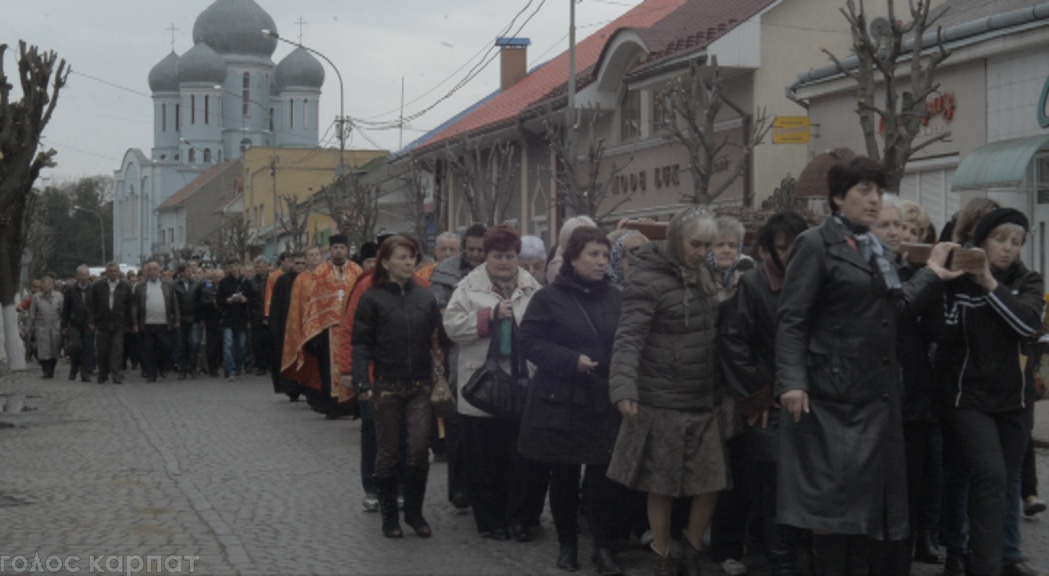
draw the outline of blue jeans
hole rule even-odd
[[[176,361],[180,370],[181,371],[195,375],[197,373],[198,359],[198,352],[200,345],[200,334],[195,322],[184,323],[184,321],[176,331]]]
[[[224,366],[228,376],[238,375],[242,372],[243,368],[247,339],[247,332],[245,328],[237,328],[223,327],[223,344]]]

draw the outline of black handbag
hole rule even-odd
[[[511,372],[507,373],[498,363],[499,355],[500,333],[498,326],[494,326],[485,364],[477,370],[460,390],[464,398],[473,406],[496,417],[513,419],[521,416],[524,408],[527,394],[528,374],[527,368],[520,357],[516,338],[511,347]]]

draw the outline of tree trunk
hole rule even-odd
[[[0,321],[2,328],[4,349],[8,360],[8,367],[12,370],[24,370],[28,368],[25,359],[25,349],[21,338],[19,334],[18,326],[17,313],[15,308],[16,304],[12,303],[4,303],[2,307],[2,317]]]

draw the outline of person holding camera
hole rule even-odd
[[[231,381],[239,378],[243,370],[248,327],[252,305],[257,298],[251,282],[247,281],[241,273],[239,259],[232,258],[227,261],[226,275],[219,284],[216,302],[222,316],[224,366],[227,378]]]

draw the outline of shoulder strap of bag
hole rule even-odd
[[[570,294],[573,301],[577,306],[583,315],[598,341],[597,343],[600,345],[600,337],[596,329],[584,307],[583,307],[574,294]]]

